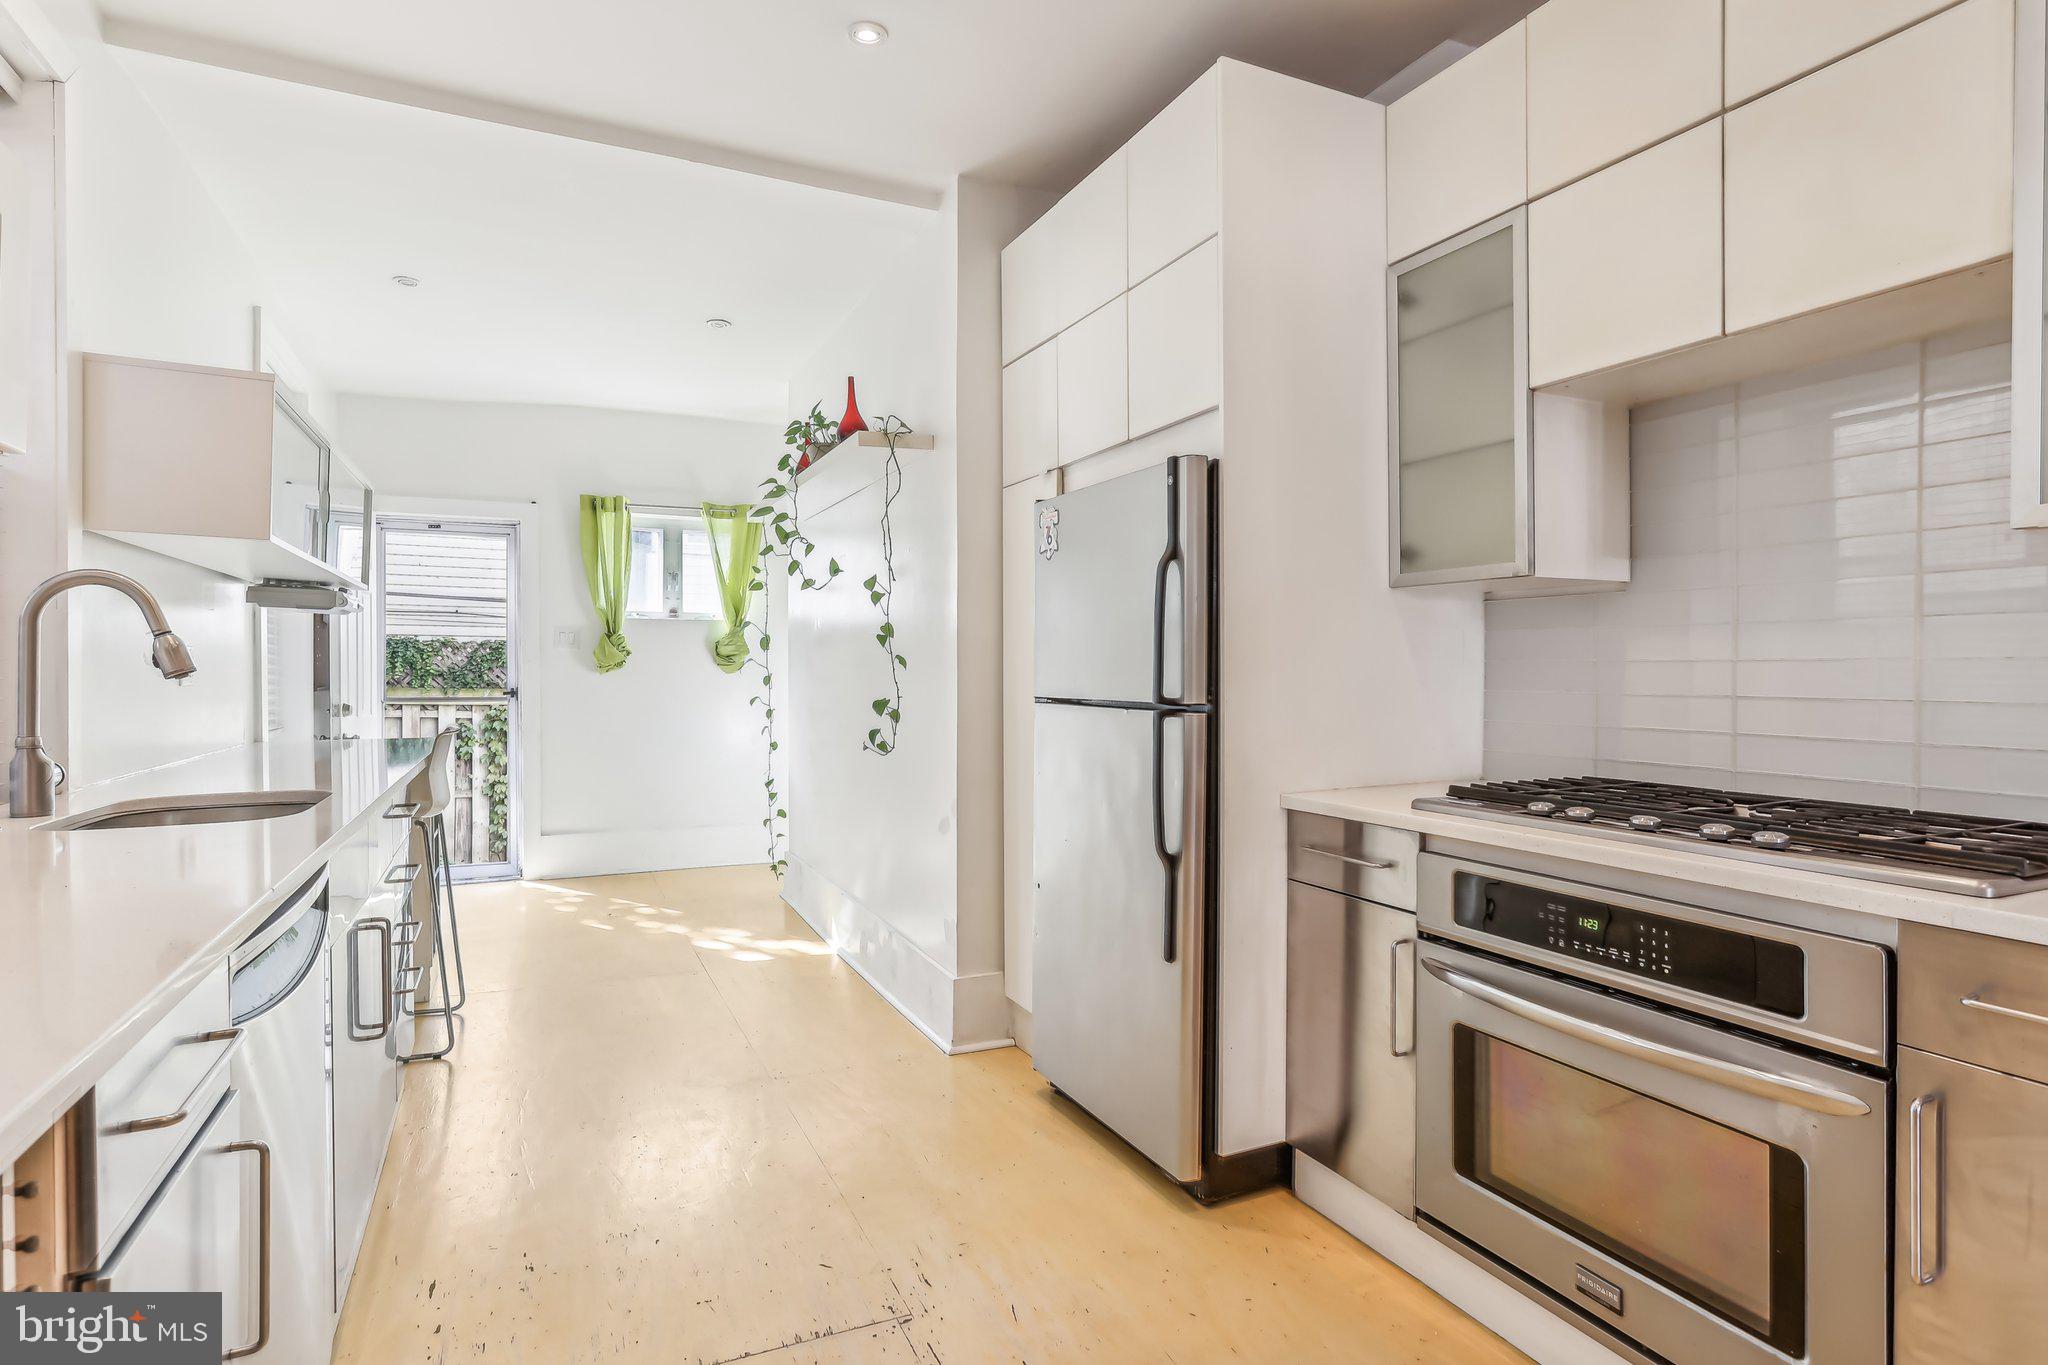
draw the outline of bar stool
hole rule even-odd
[[[427,768],[429,799],[413,817],[413,824],[420,831],[426,862],[425,872],[429,880],[436,953],[441,959],[442,1003],[410,1010],[414,1017],[438,1016],[450,1021],[466,1004],[467,994],[444,817],[453,802],[453,765],[456,731],[445,726],[438,731]],[[452,956],[455,968],[455,992],[451,1000],[448,987],[447,960]]]

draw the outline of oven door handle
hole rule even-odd
[[[1871,1106],[1853,1095],[1807,1079],[1781,1075],[1739,1063],[1708,1057],[1647,1039],[1575,1015],[1521,995],[1509,989],[1424,957],[1421,964],[1431,975],[1448,986],[1530,1022],[1608,1050],[1761,1097],[1826,1115],[1852,1117],[1870,1114]]]

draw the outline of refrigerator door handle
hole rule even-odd
[[[1167,697],[1165,690],[1165,635],[1167,590],[1170,570],[1183,561],[1181,535],[1177,470],[1170,466],[1167,481],[1168,499],[1167,541],[1156,567],[1152,628],[1153,659],[1152,680],[1153,703],[1162,705],[1174,703],[1180,699]],[[1158,744],[1155,740],[1155,773],[1157,769]]]
[[[1175,963],[1178,955],[1178,900],[1181,854],[1168,849],[1166,834],[1165,786],[1165,729],[1168,721],[1175,718],[1170,713],[1159,711],[1152,714],[1152,797],[1155,850],[1166,872],[1164,903],[1164,962]]]

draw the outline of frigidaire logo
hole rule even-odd
[[[130,1362],[164,1365],[195,1365],[220,1359],[222,1296],[218,1293],[163,1293],[109,1292],[58,1295],[17,1293],[0,1295],[0,1365],[47,1365],[91,1359],[98,1365],[125,1365]]]

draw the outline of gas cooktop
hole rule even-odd
[[[1454,784],[1445,796],[1418,798],[1413,808],[1514,823],[1559,826],[1606,838],[1682,844],[1690,850],[1724,857],[1783,864],[1862,879],[1984,897],[2048,889],[2048,823],[1941,813],[1612,778],[1581,777]]]

